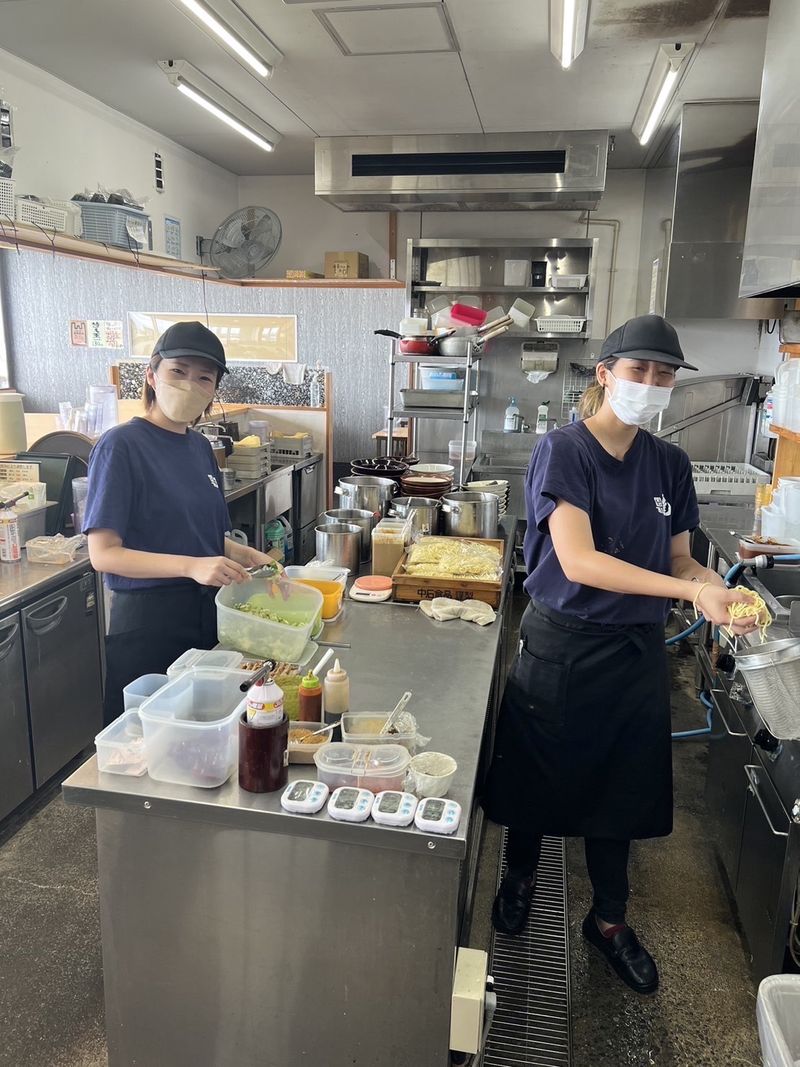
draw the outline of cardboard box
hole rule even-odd
[[[325,252],[324,273],[325,278],[346,279],[369,278],[369,257],[363,253],[348,251],[343,252]]]
[[[285,273],[285,278],[288,280],[306,280],[323,278],[322,274],[313,271],[301,269],[287,269]]]

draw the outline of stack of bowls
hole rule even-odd
[[[506,513],[509,501],[510,491],[509,482],[506,480],[484,480],[471,482],[467,485],[469,490],[484,493],[490,493],[498,497],[499,513],[501,519]]]
[[[403,461],[392,458],[381,457],[376,459],[358,459],[351,461],[351,474],[357,476],[375,476],[393,480],[399,485],[402,478],[409,469],[409,464]]]
[[[431,499],[439,499],[443,495],[451,490],[453,485],[453,475],[423,472],[419,474],[416,470],[413,472],[408,472],[402,477],[400,482],[403,495],[407,497],[425,497]]]

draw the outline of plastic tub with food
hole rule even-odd
[[[356,745],[333,741],[314,754],[314,761],[317,767],[318,779],[328,785],[332,790],[340,786],[351,786],[364,788],[376,793],[386,790],[402,790],[407,769],[411,758],[407,749],[397,744]]]
[[[95,737],[98,770],[105,773],[112,773],[130,776],[140,776],[146,773],[147,767],[142,723],[138,711],[132,710],[126,712],[110,724]]]
[[[343,742],[353,744],[394,744],[401,745],[413,755],[418,744],[423,744],[426,739],[418,738],[416,718],[408,712],[401,713],[396,724],[391,727],[391,732],[384,734],[380,732],[389,717],[389,713],[356,713],[350,712],[343,715],[341,725]]]
[[[323,596],[318,589],[292,581],[277,582],[266,578],[257,578],[250,581],[221,588],[216,596],[219,643],[251,655],[291,663],[299,660],[321,616]]]
[[[207,650],[191,648],[185,652],[167,668],[167,676],[171,678],[191,668],[232,669],[239,669],[243,660],[242,653],[220,649],[213,649]]]
[[[414,756],[410,762],[408,777],[408,788],[416,795],[421,798],[443,798],[447,793],[457,770],[457,763],[452,757],[446,754],[434,752],[425,752]]]
[[[320,722],[306,722],[290,725],[288,737],[289,764],[314,764],[314,754],[321,750],[321,746],[330,744],[334,727]],[[315,733],[324,728],[326,732],[320,733]]]

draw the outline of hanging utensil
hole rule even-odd
[[[407,706],[413,695],[413,691],[407,691],[402,696],[379,732],[379,736],[388,734],[391,728]]]

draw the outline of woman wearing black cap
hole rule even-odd
[[[729,606],[744,598],[691,558],[689,532],[700,523],[689,458],[682,450],[643,429],[669,402],[677,368],[687,368],[675,330],[658,315],[632,319],[606,338],[596,370],[596,388],[602,400],[593,416],[549,433],[533,453],[526,479],[527,530],[524,547],[528,575],[524,587],[531,599],[521,623],[520,651],[508,678],[485,795],[488,816],[509,828],[507,847],[508,870],[492,909],[494,926],[508,935],[521,932],[529,914],[542,835],[583,837],[594,902],[582,925],[585,938],[602,953],[625,983],[641,993],[653,993],[659,984],[656,964],[625,921],[628,886],[627,870],[630,840],[668,835],[673,827],[670,704],[664,625],[672,600],[689,601],[713,624],[729,624]],[[755,619],[741,619],[732,627],[737,634],[753,630]]]
[[[267,556],[225,537],[231,525],[215,457],[207,439],[190,428],[210,407],[227,362],[220,340],[199,322],[174,324],[159,338],[147,369],[143,398],[146,414],[108,431],[96,444],[90,457],[88,496],[84,527],[88,535],[90,559],[96,570],[103,572],[113,595],[106,644],[106,681],[104,715],[107,724],[122,713],[122,688],[136,678],[147,673],[162,673],[186,648],[212,648],[216,642],[215,588],[248,579],[246,567],[273,561]]]

